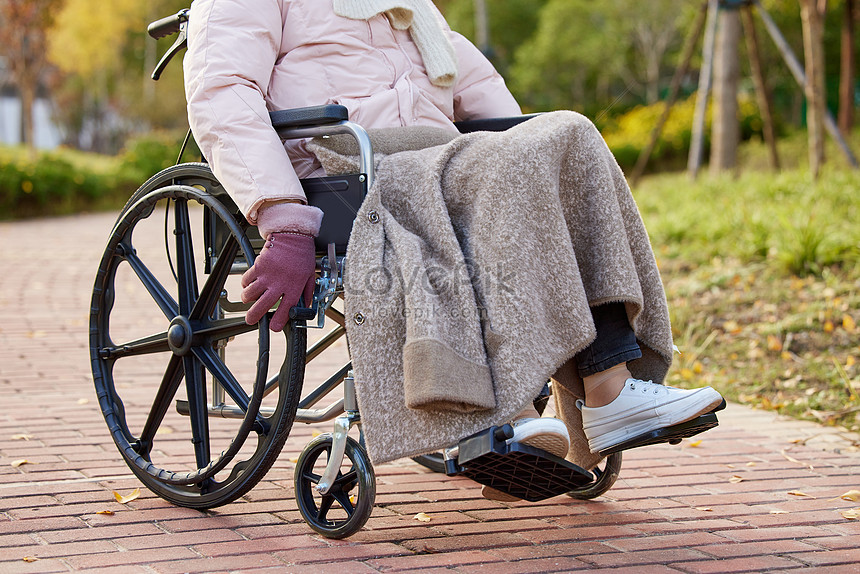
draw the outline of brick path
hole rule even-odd
[[[433,474],[409,460],[377,467],[378,495],[373,515],[364,529],[347,541],[329,541],[314,534],[300,518],[292,493],[292,462],[315,428],[330,430],[330,424],[296,427],[282,456],[263,482],[239,501],[206,513],[175,507],[144,490],[137,500],[120,506],[111,491],[127,494],[139,485],[121,461],[110,439],[94,398],[88,360],[86,328],[91,285],[98,258],[114,216],[102,214],[0,225],[0,405],[0,573],[86,571],[113,572],[190,572],[265,571],[324,574],[404,571],[480,573],[561,572],[610,568],[617,572],[708,572],[783,571],[860,572],[860,521],[845,519],[840,512],[860,506],[837,497],[849,490],[860,489],[860,459],[857,436],[732,405],[721,417],[722,425],[702,436],[701,443],[650,447],[626,453],[621,478],[605,496],[586,503],[562,497],[539,503],[502,504],[481,499],[478,488],[468,481]],[[428,523],[413,519],[421,511],[431,516]],[[22,458],[30,462],[14,468],[11,463]]]

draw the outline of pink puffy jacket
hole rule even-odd
[[[391,127],[420,124],[454,129],[453,120],[519,115],[520,108],[493,67],[468,40],[451,30],[450,37],[458,56],[459,76],[454,88],[442,88],[429,83],[421,57],[408,31],[393,30],[384,14],[366,21],[343,18],[334,13],[331,0],[194,0],[191,10],[187,54],[184,62],[189,119],[196,138],[215,173],[251,223],[256,224],[258,212],[265,201],[305,198],[297,178],[316,173],[320,166],[299,141],[282,143],[271,126],[267,111],[333,103],[347,106],[351,120],[367,128]]]

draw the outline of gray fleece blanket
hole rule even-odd
[[[437,133],[407,145],[377,153],[377,178],[356,218],[348,249],[345,292],[348,338],[369,456],[376,463],[437,450],[487,427],[510,421],[553,377],[558,413],[571,429],[572,447],[568,458],[588,469],[600,460],[588,452],[575,399],[583,394],[572,357],[595,339],[590,307],[609,302],[624,302],[644,357],[628,365],[635,377],[662,381],[671,362],[673,345],[665,295],[646,232],[622,172],[592,122],[574,112],[551,112],[537,117],[504,132],[480,132],[458,136]],[[352,164],[338,149],[310,144],[329,173],[348,170]]]

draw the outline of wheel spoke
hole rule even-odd
[[[179,313],[187,317],[193,308],[198,296],[197,278],[194,262],[194,253],[192,233],[189,216],[187,200],[177,199],[175,203],[175,224],[174,233],[176,237],[176,249],[179,303]]]
[[[172,355],[163,376],[139,440],[142,447],[141,451],[149,452],[152,446],[152,442],[168,410],[181,382],[183,372],[182,357]]]
[[[155,302],[167,318],[172,320],[178,313],[178,304],[168,292],[155,277],[131,248],[126,247],[124,258],[129,264]]]
[[[354,469],[353,469],[343,475],[339,476],[333,483],[332,487],[342,491],[347,492],[358,482],[358,472]]]
[[[208,322],[206,327],[194,331],[195,339],[199,340],[202,346],[204,340],[212,342],[227,339],[256,330],[258,325],[248,325],[242,317],[234,317],[236,318],[222,319]]]
[[[208,408],[206,396],[205,382],[202,365],[190,354],[182,358],[185,369],[185,376],[193,445],[197,467],[199,469],[206,467],[210,461],[208,415]]]
[[[355,508],[351,501],[348,493],[338,490],[333,489],[330,493],[337,501],[342,507],[350,518],[355,512]]]
[[[230,235],[220,253],[216,263],[208,277],[190,315],[191,320],[206,318],[212,314],[221,295],[222,289],[232,267],[233,262],[239,247],[235,237]]]
[[[320,522],[326,521],[328,512],[331,508],[334,498],[331,494],[327,495],[323,495],[320,504],[319,509],[317,513],[317,520]]]
[[[309,481],[313,484],[318,484],[321,479],[321,475],[316,474],[311,472],[304,472],[301,476],[305,479]]]
[[[236,404],[243,412],[247,412],[249,406],[250,398],[230,371],[221,359],[213,349],[206,347],[193,347],[192,352],[201,362],[205,367],[216,379]]]
[[[170,350],[167,340],[167,333],[164,332],[131,341],[111,347],[107,347],[100,349],[101,353],[112,359],[156,353],[161,352],[165,352]]]

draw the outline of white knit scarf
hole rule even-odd
[[[421,55],[431,83],[441,87],[451,87],[456,82],[458,70],[455,50],[435,9],[428,0],[333,0],[333,6],[336,14],[350,19],[367,20],[381,13],[386,14],[393,28],[400,30],[408,30]]]

